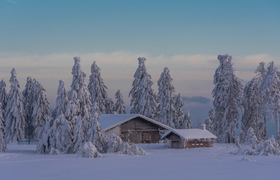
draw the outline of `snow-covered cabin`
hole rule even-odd
[[[158,143],[160,139],[162,134],[163,134],[169,130],[173,129],[172,128],[161,123],[157,121],[144,116],[139,114],[101,114],[100,117],[99,122],[103,133],[110,135],[109,134],[113,133],[116,135],[120,136],[121,139],[126,142],[141,143]]]
[[[169,148],[173,148],[177,149],[184,148],[205,147],[212,147],[213,141],[213,139],[216,139],[217,137],[206,129],[204,124],[203,124],[201,129],[172,129],[165,133],[161,138],[162,139],[167,139],[169,143]]]

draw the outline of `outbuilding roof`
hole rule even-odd
[[[139,117],[143,119],[159,126],[168,130],[171,130],[172,128],[157,121],[149,118],[140,114],[103,114],[98,117],[100,117],[99,121],[102,131],[105,131],[115,127],[133,119],[137,117]]]
[[[163,139],[169,135],[171,133],[173,133],[179,136],[183,139],[185,140],[196,139],[216,139],[217,137],[213,134],[207,130],[199,129],[172,129],[165,133],[161,138],[162,139]]]

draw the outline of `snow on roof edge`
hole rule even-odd
[[[159,122],[145,116],[140,114],[134,114],[136,115],[132,116],[125,120],[112,125],[111,126],[106,128],[103,130],[101,131],[106,131],[113,128],[126,122],[136,117],[140,117],[148,121],[158,125],[165,128],[169,130],[172,130],[172,128]],[[118,114],[113,114],[116,115]]]
[[[167,136],[172,132],[180,137],[185,140],[187,140],[189,139],[183,136],[177,131],[175,130],[177,129],[172,129],[170,130],[163,135],[160,139],[162,140],[163,139]],[[206,131],[210,133],[210,134],[214,136],[215,137],[211,137],[207,138],[206,136],[206,139],[216,139],[217,137],[209,131],[207,130],[198,129],[194,129],[192,130],[197,130]],[[197,138],[188,138],[191,139],[195,139]],[[200,138],[199,138],[198,139],[202,139]]]

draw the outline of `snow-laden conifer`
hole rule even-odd
[[[11,84],[9,93],[7,97],[7,105],[5,109],[5,135],[7,140],[11,140],[14,141],[18,139],[24,139],[25,135],[25,115],[23,103],[23,99],[22,94],[20,90],[20,86],[16,76],[17,75],[15,69],[13,68],[11,72],[11,76],[10,81]]]
[[[276,155],[280,155],[280,151],[279,146],[275,139],[274,140],[274,136],[272,136],[257,146],[256,151],[254,154],[257,155],[271,155],[269,154]]]
[[[235,141],[236,132],[235,131],[238,126],[239,116],[240,118],[240,113],[242,109],[241,102],[242,104],[243,87],[240,79],[235,76],[232,61],[232,57],[227,54],[223,55],[218,55],[218,59],[220,63],[220,66],[216,70],[214,77],[214,88],[212,94],[214,99],[213,104],[215,111],[215,120],[214,125],[215,133],[218,137],[217,140],[222,143],[234,143]]]
[[[81,149],[86,140],[86,134],[87,122],[83,119],[82,118],[80,114],[76,120],[76,124],[74,130],[73,148],[74,148],[73,151],[74,153],[78,153]]]
[[[275,115],[276,127],[277,135],[277,139],[280,143],[279,121],[280,101],[280,73],[279,73],[277,68],[275,66],[274,68],[274,63],[272,60],[269,64],[267,72],[267,74],[263,80],[262,83],[262,94],[264,98],[264,103],[266,104],[267,108],[272,108],[272,111]]]
[[[104,84],[103,80],[101,76],[101,69],[97,66],[95,60],[91,66],[91,73],[89,82],[88,87],[91,97],[91,102],[92,104],[96,102],[100,110],[100,113],[103,114],[107,114],[106,105],[106,100],[108,97],[107,92],[107,88]],[[111,114],[110,112],[109,114]]]
[[[131,97],[130,107],[132,105],[131,114],[141,114],[145,116],[153,119],[156,112],[157,104],[156,100],[156,96],[152,88],[153,83],[151,79],[151,77],[147,72],[145,65],[145,60],[147,59],[143,57],[139,57],[138,59],[139,63],[138,69],[136,71],[134,75],[134,80],[132,86],[133,86],[129,94],[129,97]]]
[[[107,98],[105,101],[106,105],[105,103],[106,107],[106,114],[113,114],[114,110],[114,102],[111,98]]]
[[[32,133],[32,139],[36,139],[40,138],[38,136],[40,130],[46,123],[49,120],[50,116],[50,109],[48,100],[46,95],[46,91],[43,86],[39,82],[34,79],[34,81],[32,89],[32,93],[33,93],[31,106],[32,108],[32,112],[31,116],[32,122],[32,126],[34,129]]]
[[[6,106],[7,102],[7,98],[6,85],[5,81],[2,79],[0,82],[0,102],[2,105],[2,109],[4,110]]]
[[[52,128],[55,120],[66,112],[66,107],[68,100],[68,96],[67,98],[68,93],[65,86],[65,82],[62,80],[60,80],[57,92],[56,107],[52,114],[52,116],[50,118],[39,132],[39,142],[37,146],[36,151],[39,153],[50,153],[50,150],[53,148],[57,148],[56,145],[56,137],[57,131],[56,133],[57,128]],[[69,112],[71,109],[72,108],[69,108]],[[71,126],[72,129],[72,124],[70,124]]]
[[[180,129],[191,129],[192,128],[191,121],[191,117],[188,109],[185,113],[182,123],[182,125]]]
[[[72,141],[73,137],[71,127],[71,123],[66,119],[65,118],[63,114],[62,114],[56,118],[53,123],[52,129],[54,134],[55,142],[54,148],[59,150],[60,152],[65,153],[72,153],[73,146],[73,142]]]
[[[81,67],[80,62],[81,61],[79,57],[74,57],[74,65],[72,69],[72,74],[73,76],[71,85],[71,89],[69,93],[68,100],[68,104],[66,109],[66,113],[65,115],[69,122],[70,120],[74,127],[75,123],[75,122],[78,115],[81,115],[81,117],[86,119],[88,122],[90,118],[91,107],[92,105],[90,101],[90,94],[89,92],[85,81],[86,75],[83,71]]]
[[[214,121],[215,113],[214,115],[215,111],[214,113],[214,108],[212,107],[208,114],[208,117],[205,121],[206,129],[211,132],[213,133],[214,131],[213,125]]]
[[[4,128],[4,120],[2,107],[2,103],[0,101],[0,152],[5,152],[6,148],[7,150],[7,145],[6,143],[4,131],[5,131]]]
[[[66,113],[66,109],[68,101],[68,91],[66,87],[65,82],[62,80],[59,81],[59,86],[57,90],[57,92],[56,107],[52,113],[52,117],[55,118],[59,116],[60,114],[64,114]]]
[[[99,122],[99,117],[98,113],[99,109],[97,104],[95,101],[93,108],[92,107],[91,119],[88,126],[88,141],[92,143],[96,147],[99,152],[104,153],[106,152],[108,147],[107,146],[107,140],[104,134],[102,133],[101,128]]]
[[[120,90],[118,90],[115,95],[115,99],[116,99],[114,106],[114,111],[119,114],[126,114],[126,107],[125,109],[122,93],[121,95]]]
[[[244,132],[248,132],[249,127],[253,128],[258,136],[258,139],[263,140],[266,136],[266,110],[264,109],[263,102],[263,97],[261,91],[261,83],[266,73],[264,66],[264,62],[260,63],[255,72],[256,76],[250,81],[246,84],[244,90],[243,103],[242,103],[244,111],[241,121],[241,130]],[[240,141],[242,144],[245,140],[246,133],[245,136],[240,136]]]
[[[158,84],[158,88],[157,101],[159,103],[157,109],[158,114],[156,118],[162,123],[167,125],[173,128],[175,128],[175,126],[173,122],[175,122],[175,124],[178,124],[177,120],[175,119],[176,117],[176,111],[174,106],[175,100],[175,89],[173,85],[172,86],[172,81],[173,79],[171,78],[169,69],[166,66],[161,74],[160,78],[157,83]]]
[[[176,115],[174,123],[176,129],[178,129],[182,128],[182,125],[184,117],[184,109],[183,111],[184,102],[180,94],[180,92],[178,96],[177,96],[175,100],[175,104],[174,106],[176,111]]]

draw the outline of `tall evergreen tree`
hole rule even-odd
[[[166,66],[163,71],[160,78],[157,83],[158,83],[158,89],[157,102],[159,103],[157,109],[158,115],[157,119],[162,123],[167,125],[173,128],[176,128],[173,122],[174,120],[177,125],[179,123],[175,120],[176,116],[176,111],[174,107],[175,95],[174,96],[175,90],[175,89],[172,84],[172,80],[174,80],[171,78],[169,69]]]
[[[261,92],[261,83],[265,75],[264,63],[260,63],[255,72],[257,75],[250,81],[245,85],[244,92],[243,103],[242,103],[244,111],[241,121],[241,131],[244,133],[241,133],[240,138],[240,142],[243,143],[245,142],[245,138],[247,135],[248,129],[251,128],[255,131],[258,136],[258,139],[264,140],[266,136],[266,121],[264,124],[265,114],[264,116],[263,103],[263,98]],[[265,137],[263,137],[263,134],[265,134]]]
[[[214,108],[212,107],[208,114],[208,117],[205,121],[206,129],[211,132],[214,132],[214,128],[213,127],[215,115]]]
[[[33,100],[32,96],[34,95],[32,91],[33,83],[33,79],[31,77],[27,77],[25,88],[22,93],[23,97],[23,102],[25,114],[25,132],[26,138],[32,138],[33,132],[34,131],[32,121],[32,110],[33,112],[32,105],[32,100]]]
[[[107,152],[107,142],[106,138],[103,134],[101,130],[101,128],[99,122],[99,116],[98,111],[99,113],[99,108],[96,102],[95,101],[93,108],[92,107],[91,117],[91,121],[89,122],[88,131],[88,141],[92,143],[97,149],[99,152],[103,153]]]
[[[74,131],[74,137],[73,141],[74,147],[73,151],[74,153],[78,153],[81,149],[86,140],[87,122],[83,119],[82,118],[80,114],[76,120],[76,123]]]
[[[73,151],[73,138],[71,126],[71,122],[66,119],[65,118],[63,114],[61,114],[54,120],[52,128],[52,132],[54,132],[54,135],[55,149],[58,149],[60,152],[65,153],[72,153]]]
[[[80,62],[81,61],[79,57],[74,57],[74,61],[75,63],[72,69],[72,73],[73,77],[72,81],[71,88],[68,99],[69,99],[66,109],[66,119],[72,124],[71,127],[71,132],[74,137],[78,137],[78,135],[76,135],[74,129],[75,125],[80,125],[76,123],[76,121],[77,117],[81,116],[81,118],[84,122],[81,125],[86,126],[90,120],[91,116],[91,111],[92,105],[90,101],[90,94],[85,81],[86,75],[83,71],[81,67]],[[78,141],[74,141],[73,147],[80,147],[78,144],[81,142],[77,140]],[[87,127],[83,127],[84,130]],[[71,153],[71,150],[67,151]]]
[[[5,131],[4,128],[5,130],[4,125],[4,120],[3,113],[2,104],[0,101],[0,152],[5,152],[6,148],[7,150],[7,145],[6,143],[4,131]]]
[[[42,85],[37,81],[34,79],[32,90],[33,93],[31,107],[32,105],[32,112],[31,116],[32,122],[32,129],[34,129],[32,133],[32,137],[33,139],[37,139],[39,138],[38,136],[39,132],[49,119],[50,117],[50,109],[48,100],[46,95],[46,91]]]
[[[88,122],[90,119],[90,114],[92,105],[90,101],[90,94],[85,81],[86,75],[83,71],[81,67],[80,62],[81,61],[79,57],[74,57],[74,61],[75,63],[72,69],[72,73],[73,77],[72,81],[71,88],[68,98],[68,103],[66,109],[66,119],[67,119],[72,122],[73,126],[74,127],[76,119],[80,114],[82,118],[87,117],[85,118]]]
[[[52,118],[56,118],[57,117],[61,114],[65,114],[66,113],[66,109],[68,101],[68,91],[65,85],[65,82],[62,80],[59,81],[59,86],[57,90],[57,92],[56,107],[52,113]]]
[[[2,109],[4,110],[6,106],[7,102],[7,98],[6,85],[5,81],[2,79],[0,82],[0,102],[2,105]]]
[[[11,84],[9,93],[7,97],[7,105],[5,109],[5,125],[6,123],[5,129],[5,133],[6,139],[14,141],[18,139],[24,139],[25,133],[25,118],[24,120],[25,115],[23,103],[23,99],[22,94],[20,90],[20,86],[16,76],[17,75],[15,69],[13,68],[11,72],[11,76],[10,81]]]
[[[191,121],[191,117],[188,109],[185,113],[184,118],[182,123],[182,127],[179,129],[191,129],[192,128]]]
[[[176,115],[174,123],[176,129],[178,129],[182,128],[183,124],[184,114],[183,105],[184,107],[184,102],[180,94],[179,92],[179,94],[176,98],[174,108],[175,106],[176,114]]]
[[[106,106],[106,114],[113,114],[114,110],[114,101],[110,98],[109,97],[105,100]]]
[[[241,102],[242,104],[243,87],[240,79],[235,76],[232,61],[231,63],[232,57],[227,54],[223,55],[218,55],[218,59],[220,63],[220,65],[216,70],[214,77],[214,89],[212,93],[214,99],[213,104],[215,111],[215,116],[214,129],[216,130],[215,134],[218,136],[218,141],[222,143],[234,143],[236,134],[235,128],[238,127],[238,123],[240,115],[239,113],[242,109]]]
[[[66,113],[66,108],[68,100],[68,92],[65,86],[65,82],[62,80],[60,80],[57,92],[56,105],[56,107],[52,114],[51,118],[49,119],[40,131],[39,134],[39,142],[37,146],[37,152],[42,153],[49,153],[52,148],[59,149],[63,151],[61,152],[67,151],[65,152],[69,151],[67,149],[63,149],[63,147],[57,147],[56,144],[56,139],[60,137],[56,137],[59,133],[57,132],[58,128],[57,129],[57,124],[62,127],[59,129],[68,129],[68,126],[70,126],[70,130],[72,126],[70,122],[65,122],[65,118],[64,113]],[[71,134],[67,131],[66,135],[62,135],[67,138],[66,141],[71,142],[72,142],[72,131],[70,131]],[[54,121],[60,121],[56,119],[63,119],[62,122],[64,122],[64,123],[60,123],[60,124]],[[54,126],[53,128],[54,124],[56,124],[55,127]]]
[[[119,114],[126,114],[126,107],[125,109],[122,93],[121,95],[120,90],[118,90],[115,95],[116,103],[115,101],[114,107],[114,111]]]
[[[97,66],[95,61],[94,61],[91,67],[91,73],[89,82],[88,87],[91,97],[91,102],[92,104],[96,102],[98,104],[100,111],[101,114],[107,114],[106,106],[110,106],[110,104],[106,105],[106,101],[108,97],[107,92],[107,88],[104,84],[103,80],[101,76],[101,69]],[[108,103],[110,103],[109,100]]]
[[[157,104],[156,100],[156,96],[152,88],[153,83],[151,79],[151,77],[147,72],[145,65],[145,60],[147,59],[143,57],[139,57],[138,59],[139,63],[138,69],[136,71],[134,75],[134,80],[132,86],[133,86],[129,94],[129,98],[131,95],[131,99],[130,106],[132,106],[131,113],[132,114],[141,114],[150,118],[154,118],[156,111]]]
[[[274,67],[274,63],[272,60],[269,64],[267,74],[263,80],[262,83],[262,92],[264,99],[264,101],[266,105],[268,108],[272,108],[272,113],[275,114],[276,127],[277,135],[277,139],[279,143],[280,141],[279,122],[280,101],[280,73],[276,67]]]

